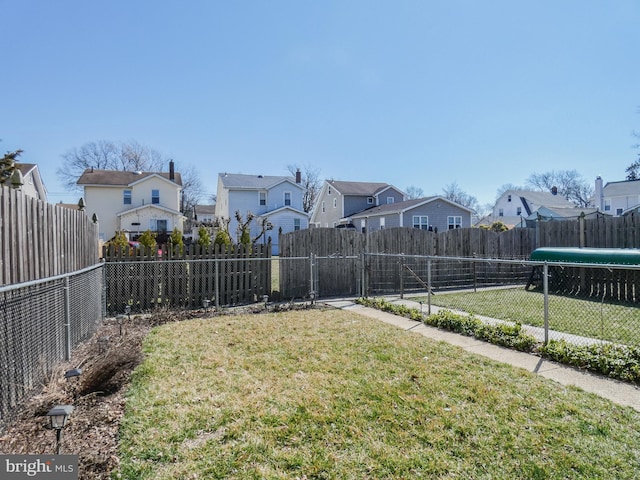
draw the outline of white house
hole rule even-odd
[[[627,211],[634,210],[640,205],[640,180],[630,180],[611,182],[607,182],[604,186],[602,178],[598,176],[595,182],[594,204],[602,212],[617,216],[624,215]]]
[[[500,221],[509,227],[526,226],[526,218],[538,211],[543,207],[554,209],[558,208],[567,209],[576,209],[575,205],[557,193],[557,189],[554,188],[551,192],[520,190],[507,190],[498,198],[495,204],[490,218],[484,221],[489,223]]]
[[[170,161],[169,172],[132,172],[92,169],[86,169],[77,182],[84,188],[84,200],[88,216],[97,215],[101,240],[107,241],[113,237],[117,231],[123,231],[133,238],[147,230],[160,234],[170,233],[175,227],[182,232],[184,217],[180,211],[180,203],[182,184],[180,173],[174,172],[174,164]]]
[[[23,184],[20,189],[21,192],[26,195],[45,202],[47,201],[47,192],[43,182],[37,164],[21,163],[16,163],[15,165],[20,171],[22,176]]]
[[[216,218],[230,220],[229,231],[232,236],[238,234],[238,223],[235,217],[235,212],[239,211],[244,220],[249,211],[258,217],[250,224],[250,233],[252,238],[256,238],[261,232],[261,225],[263,220],[267,220],[273,227],[259,241],[267,242],[271,238],[273,255],[279,254],[278,243],[278,234],[308,228],[309,216],[303,209],[303,201],[304,188],[301,184],[300,172],[297,172],[296,177],[286,176],[272,176],[220,173],[218,177],[216,211]]]

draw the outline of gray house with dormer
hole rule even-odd
[[[312,212],[310,223],[313,227],[324,228],[351,226],[353,215],[375,207],[402,202],[406,200],[406,195],[400,190],[393,186],[386,183],[366,182],[356,182],[328,180],[324,183]]]

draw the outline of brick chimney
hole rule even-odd
[[[296,183],[299,184],[301,183],[301,174],[300,169],[297,169],[295,176]]]
[[[169,165],[169,179],[172,181],[176,180],[175,179],[174,164],[173,160],[170,160]]]

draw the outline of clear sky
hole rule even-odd
[[[579,171],[591,184],[598,174],[606,181],[624,180],[626,167],[639,157],[633,130],[640,131],[640,3],[636,0],[484,0],[406,0],[174,1],[0,0],[2,39],[0,43],[0,150],[23,149],[22,161],[39,164],[51,201],[77,202],[78,195],[65,191],[55,176],[62,154],[91,140],[136,141],[199,171],[207,194],[215,193],[218,172],[272,175],[287,175],[287,164],[316,166],[322,179],[386,182],[403,189],[409,186],[421,187],[426,195],[441,194],[444,187],[454,182],[482,204],[493,203],[498,189],[505,184],[523,184],[530,174],[562,169]]]

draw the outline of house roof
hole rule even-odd
[[[88,168],[83,173],[77,181],[77,185],[113,186],[127,186],[152,176],[159,176],[182,187],[182,181],[180,173],[176,172],[174,175],[174,180],[170,180],[170,172],[132,172],[124,171],[104,170]]]
[[[640,194],[640,180],[624,180],[626,181],[607,182],[603,189],[603,194],[608,197],[619,196],[636,195]]]
[[[143,205],[137,207],[125,210],[116,214],[118,216],[123,216],[128,215],[134,212],[144,210],[158,210],[175,215],[183,216],[181,212],[172,209],[158,204],[147,204]]]
[[[281,213],[285,211],[289,211],[298,214],[302,217],[308,218],[309,214],[301,210],[296,209],[290,206],[284,206],[261,214],[257,217],[259,218],[268,217],[276,215]]]
[[[250,189],[263,190],[271,188],[276,185],[285,181],[290,182],[298,187],[303,188],[301,185],[296,183],[294,176],[276,176],[254,175],[241,174],[219,173],[219,177],[223,186],[227,189]]]
[[[427,197],[388,204],[373,207],[360,212],[356,214],[351,215],[352,218],[362,218],[368,216],[380,216],[388,214],[396,214],[403,213],[414,208],[436,201],[443,201],[449,203],[469,212],[473,211],[468,208],[440,196],[433,196],[431,197]]]
[[[211,205],[207,205],[199,204],[194,206],[194,211],[195,209],[196,214],[215,214],[215,208],[216,208],[215,204]]]
[[[389,184],[376,182],[359,182],[341,181],[331,180],[327,182],[336,190],[343,195],[374,196],[387,188],[392,187]]]
[[[543,206],[531,213],[526,219],[529,220],[536,220],[538,213],[545,219],[557,218],[568,219],[576,219],[580,217],[583,212],[587,216],[591,216],[598,213],[602,213],[596,208],[589,208],[571,207],[567,208],[561,207],[551,207]]]
[[[24,163],[17,163],[16,161],[15,165],[20,171],[23,176],[25,176],[30,173],[33,169],[35,169],[37,165],[36,164]]]
[[[547,207],[558,207],[573,208],[575,204],[573,204],[561,195],[555,195],[550,192],[522,190],[507,190],[501,197],[501,198],[505,196],[510,195],[520,198],[526,209],[532,205],[543,205]],[[526,213],[531,213],[531,210]]]

